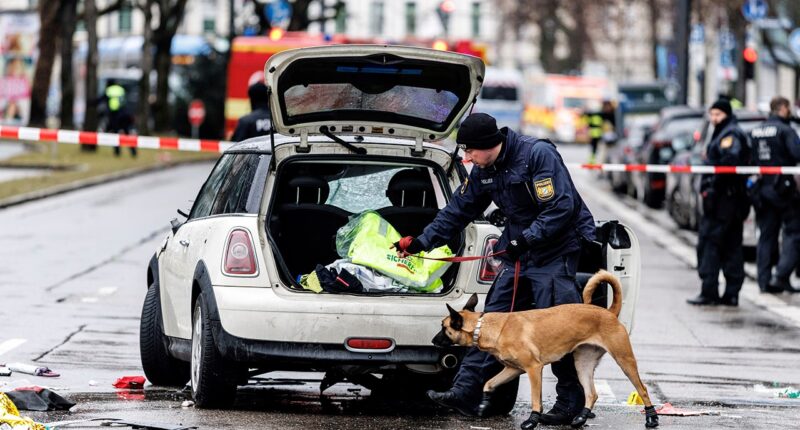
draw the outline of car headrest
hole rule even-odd
[[[303,203],[324,204],[327,200],[330,189],[328,183],[322,178],[314,176],[299,176],[293,178],[288,181],[288,191],[285,200],[292,203],[299,204]]]
[[[433,187],[429,176],[426,172],[413,169],[405,169],[396,173],[390,180],[386,191],[386,195],[394,206],[399,207],[420,207],[435,208],[435,196]]]

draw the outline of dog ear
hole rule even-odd
[[[475,310],[475,308],[478,303],[478,297],[476,293],[473,293],[473,294],[465,305],[463,309],[472,312],[476,311]]]
[[[450,323],[450,327],[455,330],[460,330],[463,325],[463,319],[461,315],[448,304],[447,303],[448,312],[449,310],[451,320]]]

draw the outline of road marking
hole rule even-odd
[[[98,298],[94,297],[83,297],[81,300],[81,302],[86,303],[96,303],[98,302]]]
[[[112,294],[116,292],[118,288],[116,287],[103,287],[99,289],[98,290],[98,295],[103,296],[107,296]]]
[[[650,237],[653,241],[662,246],[677,258],[693,268],[697,269],[696,249],[686,243],[671,231],[657,224],[640,213],[621,202],[600,198],[596,202],[607,210],[617,214],[621,221],[639,234],[643,233]],[[778,316],[783,320],[795,326],[800,327],[800,308],[787,304],[776,296],[760,293],[756,282],[746,279],[740,292],[740,297]],[[574,175],[575,179],[580,177],[582,189],[588,189],[590,194],[596,196],[604,194],[608,195],[609,191],[597,187],[583,175]]]
[[[606,380],[601,379],[599,380],[595,380],[595,389],[597,393],[598,397],[597,403],[608,404],[616,404],[617,400],[610,386]]]
[[[0,343],[0,355],[2,355],[25,343],[28,340],[20,338],[13,338],[15,339],[10,339],[4,342]]]

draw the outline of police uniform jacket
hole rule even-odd
[[[772,114],[764,123],[752,130],[750,134],[753,145],[753,164],[760,166],[792,166],[800,161],[800,138],[789,124],[789,120]],[[787,199],[795,193],[794,179],[789,175],[764,175],[759,181],[759,193],[760,197],[769,201],[779,207],[787,203]]]
[[[731,116],[722,123],[716,126],[711,141],[706,149],[705,164],[715,166],[745,166],[750,164],[750,148],[747,136],[738,125],[735,117]],[[746,177],[742,175],[730,174],[705,174],[702,179],[701,190],[706,200],[713,201],[718,213],[722,215],[729,215],[733,213],[740,213],[749,210],[749,201],[746,196]],[[746,217],[745,213],[742,218]]]
[[[240,118],[237,124],[236,128],[232,137],[232,141],[237,142],[245,140],[254,137],[268,134],[272,124],[271,119],[271,114],[268,108],[265,106],[256,108],[249,114]]]
[[[507,128],[502,128],[506,138],[497,161],[488,168],[474,167],[468,177],[456,190],[448,204],[426,228],[418,238],[427,250],[442,245],[465,228],[468,223],[479,217],[492,201],[507,215],[506,226],[495,249],[500,250],[505,249],[509,241],[523,236],[532,249],[520,259],[542,265],[557,257],[580,250],[581,238],[593,241],[595,227],[592,215],[576,190],[566,167],[554,144],[549,141],[519,135]]]

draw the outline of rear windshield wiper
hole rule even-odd
[[[324,125],[319,128],[320,133],[328,137],[335,142],[337,142],[351,151],[357,154],[363,155],[367,154],[367,150],[362,147],[357,147],[350,143],[345,141],[332,133],[327,126]]]

